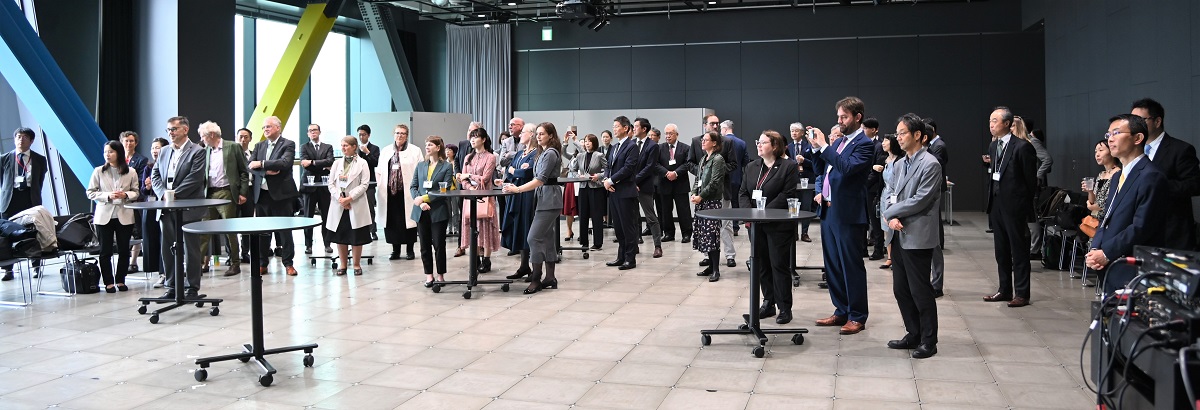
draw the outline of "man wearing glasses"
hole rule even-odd
[[[1195,225],[1191,198],[1200,194],[1200,165],[1195,148],[1191,144],[1168,135],[1165,131],[1165,111],[1161,104],[1151,98],[1144,98],[1133,103],[1131,113],[1145,119],[1147,131],[1147,141],[1145,145],[1145,154],[1166,177],[1168,201],[1162,204],[1166,213],[1162,214],[1165,218],[1164,222],[1166,239],[1165,247],[1175,249],[1192,250],[1196,248]]]
[[[41,204],[41,191],[47,170],[46,160],[44,156],[35,152],[30,149],[34,139],[34,131],[29,128],[18,128],[14,133],[15,149],[0,159],[0,207],[0,215],[4,218],[11,218],[16,214]],[[13,280],[12,265],[4,267],[3,281]],[[35,260],[35,265],[40,265]]]
[[[257,144],[249,168],[251,170],[252,192],[256,206],[256,216],[294,216],[293,202],[299,195],[295,182],[292,177],[293,162],[295,158],[295,143],[287,139],[281,137],[282,124],[278,117],[272,116],[264,120],[263,133],[265,139]],[[292,264],[295,251],[291,232],[275,232],[279,254],[288,276],[296,276],[298,273]],[[261,265],[258,272],[265,274],[269,263],[270,236],[263,236],[260,240]]]
[[[321,129],[318,124],[310,124],[307,129],[309,140],[301,149],[301,183],[307,183],[307,177],[313,177],[315,182],[320,182],[323,177],[328,177],[334,159],[333,146],[320,141]],[[307,217],[313,217],[319,214],[323,220],[328,213],[330,204],[330,191],[325,187],[302,187],[300,191],[303,197],[303,214]],[[304,228],[305,254],[312,254],[313,228]],[[323,238],[325,254],[333,254],[330,238]]]
[[[1038,188],[1037,173],[1038,161],[1034,147],[1029,142],[1013,136],[1010,131],[1014,117],[1009,108],[1001,106],[995,108],[989,118],[989,130],[994,138],[988,150],[991,160],[989,174],[991,181],[987,185],[987,211],[990,223],[994,231],[994,250],[998,268],[999,287],[995,293],[982,297],[986,302],[1008,302],[1008,307],[1021,307],[1029,304],[1030,290],[1030,259],[1028,249],[1030,242],[1030,232],[1026,223],[1033,218],[1034,200]]]
[[[151,183],[157,197],[163,198],[167,190],[174,190],[176,199],[205,199],[207,183],[205,176],[207,164],[204,150],[197,144],[190,141],[188,135],[191,125],[186,117],[178,116],[168,120],[167,132],[170,139],[168,146],[162,148],[159,158],[151,172]],[[201,297],[198,293],[202,274],[200,270],[202,254],[200,247],[199,237],[194,235],[185,235],[183,239],[184,247],[184,278],[185,299],[193,299]],[[162,298],[174,298],[178,287],[174,281],[176,277],[175,271],[180,264],[170,246],[161,246],[163,273],[165,277],[164,286],[168,289]],[[164,244],[177,244],[175,219],[164,215],[160,218],[162,226],[162,238]],[[183,225],[201,220],[208,210],[204,208],[181,211],[181,221]]]

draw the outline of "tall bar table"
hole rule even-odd
[[[185,305],[194,303],[196,307],[204,307],[205,303],[211,303],[210,316],[219,316],[219,304],[224,300],[220,299],[207,299],[205,295],[201,294],[198,299],[185,300],[183,291],[184,283],[184,270],[186,266],[184,259],[184,230],[182,226],[182,213],[187,210],[213,207],[227,204],[232,201],[225,199],[178,199],[170,201],[163,200],[127,203],[125,207],[129,209],[142,210],[159,210],[166,217],[172,218],[175,225],[176,242],[170,245],[175,256],[175,265],[173,282],[175,287],[175,298],[167,298],[150,297],[138,299],[141,304],[137,310],[139,314],[146,314],[150,303],[171,303],[168,306],[155,310],[149,318],[149,323],[156,324],[159,320],[159,314]]]
[[[269,349],[264,348],[263,312],[262,307],[262,276],[255,270],[251,270],[251,295],[252,343],[242,345],[244,349],[242,353],[201,358],[195,360],[200,367],[194,374],[195,380],[202,382],[207,378],[207,369],[211,363],[237,359],[244,363],[253,358],[261,370],[258,382],[265,387],[271,385],[276,369],[269,364],[264,356],[294,351],[303,350],[306,354],[303,359],[304,367],[311,367],[315,360],[311,353],[319,345],[309,344]],[[243,217],[190,223],[182,229],[188,233],[209,235],[238,233],[256,235],[270,235],[277,231],[289,231],[317,226],[321,222],[314,218],[294,217]],[[250,262],[252,266],[259,266],[260,259],[258,238],[253,238],[250,242]]]
[[[314,256],[310,254],[305,256],[309,259],[310,266],[315,267],[318,259],[329,260],[331,263],[331,268],[336,270],[338,267],[338,261],[339,255],[333,254],[334,255]],[[329,184],[327,181],[315,181],[312,183],[305,182],[300,186],[304,187],[315,188],[327,188]],[[366,260],[368,265],[373,265],[374,255],[361,255],[360,259]],[[335,203],[336,199],[331,197],[330,205],[332,206]],[[368,185],[375,185],[377,182],[369,182]],[[325,216],[322,216],[322,221],[324,221]]]
[[[508,279],[498,280],[478,280],[478,266],[479,268],[478,243],[477,210],[475,206],[469,206],[470,238],[468,281],[436,281],[432,283],[431,290],[435,293],[440,293],[442,286],[460,284],[467,285],[467,290],[461,295],[465,299],[470,299],[472,295],[472,288],[481,284],[501,284],[501,291],[508,292],[513,281]],[[446,192],[440,192],[432,191],[428,192],[429,196],[452,198],[456,197],[463,198],[463,203],[470,203],[480,198],[491,197],[509,196],[514,194],[504,192],[498,189],[489,190],[450,190]],[[497,217],[501,211],[496,209]]]
[[[750,283],[750,304],[749,313],[743,315],[744,323],[740,325],[738,329],[719,329],[701,330],[701,341],[703,345],[709,345],[712,341],[710,335],[719,334],[752,335],[758,338],[759,344],[752,351],[755,357],[762,358],[765,354],[765,346],[767,339],[766,334],[793,334],[791,341],[798,345],[803,344],[804,339],[803,334],[808,332],[806,328],[781,329],[761,329],[758,313],[760,288],[759,281],[751,268]],[[723,209],[702,210],[696,213],[697,217],[719,220],[743,221],[750,223],[750,236],[753,240],[759,233],[759,223],[794,223],[801,220],[814,218],[816,214],[806,211],[800,211],[797,216],[791,216],[786,209],[771,209],[759,210],[751,208],[725,208]],[[755,256],[767,249],[757,249],[751,245],[751,262],[753,267]]]
[[[559,224],[555,223],[555,229],[556,249],[561,259],[564,250],[577,250],[582,252],[583,259],[589,259],[590,248],[582,246],[574,247],[562,245],[561,229]],[[550,185],[561,185],[564,189],[563,196],[569,195],[565,191],[567,183],[578,183],[590,181],[592,179],[585,177],[572,177],[568,178],[557,178],[555,182]],[[579,235],[582,236],[588,234],[585,232],[580,232]],[[578,210],[578,198],[576,202]],[[569,194],[574,196],[574,193]],[[594,226],[592,229],[596,229]]]

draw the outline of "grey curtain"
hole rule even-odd
[[[507,122],[512,113],[511,30],[509,25],[495,25],[489,28],[479,26],[465,27],[447,25],[447,32],[449,48],[449,86],[448,107],[450,112],[471,114],[475,121],[480,121],[493,139],[493,145],[499,133],[507,129]]]

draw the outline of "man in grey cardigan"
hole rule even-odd
[[[901,117],[896,126],[896,138],[907,156],[897,165],[896,185],[883,191],[885,208],[881,213],[893,230],[892,255],[893,289],[907,334],[901,339],[889,341],[887,347],[894,349],[914,349],[911,357],[919,359],[930,357],[936,353],[938,319],[933,289],[930,280],[932,251],[939,245],[940,221],[938,207],[943,180],[941,167],[937,159],[924,148],[929,139],[924,130],[924,125],[920,118],[910,113]]]

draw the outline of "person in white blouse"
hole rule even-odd
[[[135,220],[134,210],[125,208],[125,204],[137,199],[139,191],[139,179],[137,171],[128,166],[122,145],[117,141],[109,141],[104,147],[105,165],[95,168],[86,191],[88,198],[96,203],[93,222],[100,240],[100,267],[107,294],[129,290],[124,281],[129,269],[130,242]],[[113,273],[112,256],[115,250],[118,255],[115,278]]]
[[[344,276],[346,272],[348,250],[353,252],[353,275],[362,275],[361,260],[362,246],[370,242],[370,227],[372,220],[366,193],[369,186],[371,172],[365,159],[359,155],[358,140],[350,135],[342,139],[340,146],[344,156],[336,159],[330,170],[330,183],[328,187],[331,198],[331,205],[325,220],[326,231],[323,236],[331,238],[332,242],[338,244],[339,262],[342,268],[335,271],[335,276]]]

